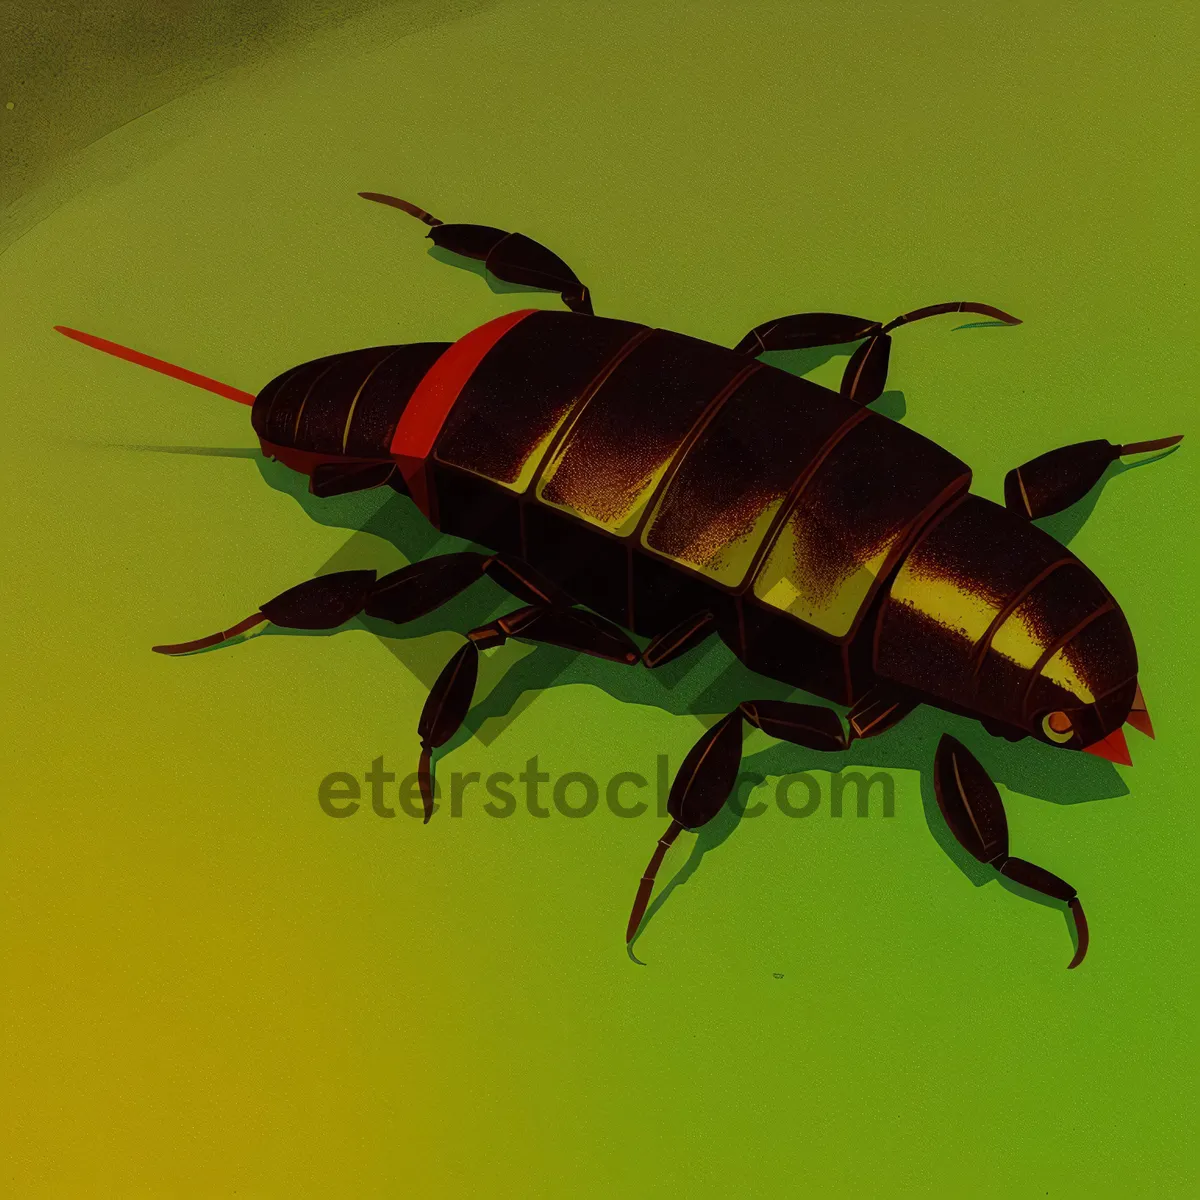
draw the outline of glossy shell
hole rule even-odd
[[[752,670],[849,704],[881,677],[955,707],[1028,729],[1042,713],[1086,703],[1095,709],[1080,718],[1097,737],[1125,703],[1137,665],[1128,628],[1110,595],[1067,549],[1014,513],[967,493],[971,474],[964,463],[921,435],[822,387],[715,344],[640,324],[573,313],[527,310],[498,318],[456,342],[368,348],[305,363],[267,385],[254,403],[253,422],[267,451],[303,472],[336,460],[396,461],[421,509],[444,531],[525,560],[587,606],[637,632],[651,637],[706,609],[715,615],[720,635]]]
[[[659,604],[638,598],[666,567],[731,597],[786,616],[832,644],[850,641],[881,584],[925,521],[970,484],[967,466],[927,439],[807,381],[707,342],[635,324],[568,313],[537,312],[506,333],[464,386],[435,448],[442,527],[476,537],[485,532],[454,502],[465,477],[503,494],[504,519],[476,514],[510,548],[550,573],[587,576],[576,551],[555,552],[554,541],[591,546],[595,565],[611,564],[604,582],[582,580],[589,603],[638,631],[656,632]]]
[[[1104,585],[1064,546],[1021,517],[979,496],[966,496],[926,529],[897,572],[881,611],[876,639],[875,666],[880,675],[919,689],[963,709],[1035,727],[1040,714],[1089,706],[1093,711],[1076,713],[1081,745],[1097,739],[1123,723],[1136,688],[1137,656],[1126,620]]]

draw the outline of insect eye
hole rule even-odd
[[[1070,740],[1074,732],[1071,720],[1066,713],[1059,711],[1048,713],[1043,719],[1042,724],[1043,730],[1047,737],[1057,743],[1064,743]]]

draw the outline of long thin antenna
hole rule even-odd
[[[400,209],[430,226],[435,227],[445,223],[433,216],[417,206],[402,199],[383,194],[371,192],[361,192],[357,194],[362,198]]]
[[[254,395],[200,374],[102,338],[67,327],[55,326],[55,330],[83,344],[140,366],[146,367],[167,376],[203,389],[245,405],[253,405],[255,399]]]

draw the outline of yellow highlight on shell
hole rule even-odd
[[[972,645],[976,645],[987,631],[998,610],[981,595],[963,590],[952,577],[903,569],[898,576],[891,592],[892,599],[936,621],[944,627],[962,636]]]

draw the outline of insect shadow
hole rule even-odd
[[[962,848],[942,819],[933,790],[931,769],[940,735],[950,732],[986,764],[993,779],[1013,791],[1063,805],[1128,795],[1128,789],[1111,763],[1090,755],[1066,753],[1030,738],[1014,744],[986,733],[976,721],[924,706],[879,738],[855,742],[848,751],[821,754],[778,743],[746,756],[740,774],[757,783],[810,770],[837,773],[848,767],[918,772],[925,819],[937,843],[975,887],[997,879],[1007,890],[1051,907],[1062,907],[981,865]],[[823,700],[750,671],[715,637],[685,656],[654,671],[616,664],[553,647],[538,646],[513,663],[509,648],[483,659],[475,702],[463,726],[438,755],[443,758],[472,736],[488,745],[547,690],[565,684],[593,685],[625,704],[638,704],[697,719],[697,733],[747,699],[787,699],[824,704]],[[408,499],[385,488],[321,499],[307,492],[307,478],[251,451],[229,450],[228,457],[253,457],[266,484],[291,497],[318,523],[355,533],[316,573],[362,568],[385,572],[432,555],[479,547],[440,533],[421,518]],[[453,651],[435,634],[467,631],[521,605],[486,577],[443,607],[401,627],[361,617],[341,628],[366,628],[428,691]],[[642,925],[643,932],[677,887],[686,885],[708,854],[726,843],[743,817],[743,803],[732,800],[698,834],[686,860],[655,898]],[[1066,544],[1079,532],[1108,481],[1131,467],[1117,461],[1082,501],[1039,525]],[[836,346],[763,355],[762,360],[797,375],[807,374],[835,357],[849,355],[852,347]],[[871,406],[896,420],[905,414],[905,395],[891,390]],[[340,631],[291,631],[270,626],[258,636],[327,637]],[[132,449],[188,452],[183,447],[128,447]],[[499,290],[526,290],[499,283]],[[483,275],[482,264],[465,264]]]

